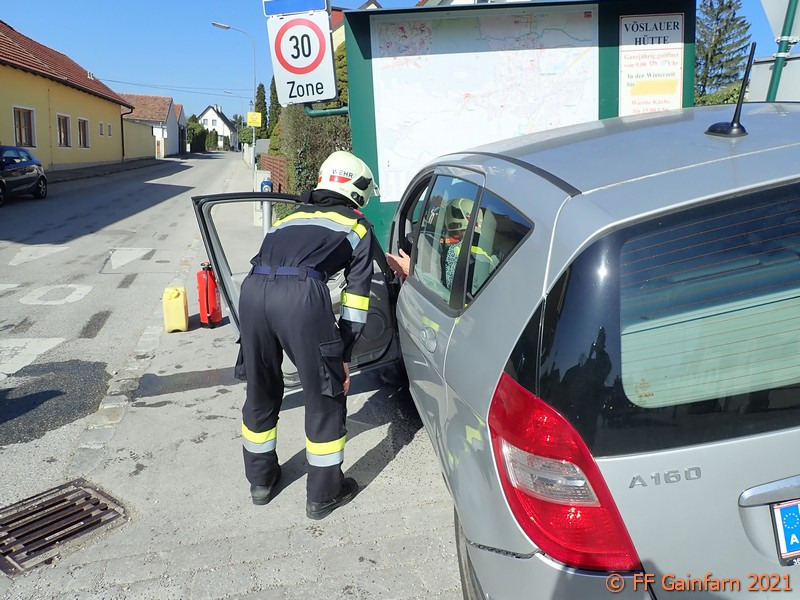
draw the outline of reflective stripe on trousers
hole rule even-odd
[[[254,432],[247,428],[243,421],[242,428],[243,444],[244,448],[253,453],[261,454],[276,450],[277,434],[277,425],[273,428],[265,432]]]
[[[321,443],[315,443],[306,438],[306,455],[309,465],[319,467],[326,467],[339,465],[343,463],[344,457],[344,449],[346,441],[346,435],[337,440]]]

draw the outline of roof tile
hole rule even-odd
[[[165,122],[169,119],[169,114],[172,104],[172,97],[155,96],[132,94],[119,94],[129,106],[133,106],[133,112],[122,115],[125,119],[143,121]]]
[[[119,104],[129,106],[126,101],[101,81],[93,77],[91,73],[65,55],[39,43],[18,32],[4,21],[0,20],[0,64],[23,70],[41,76]]]

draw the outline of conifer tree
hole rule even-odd
[[[261,113],[261,127],[256,128],[256,139],[264,139],[268,138],[267,110],[265,88],[263,83],[259,83],[256,92],[255,111]]]
[[[274,76],[273,75],[270,86],[270,100],[268,120],[267,137],[272,138],[274,130],[278,123],[281,111],[281,106],[278,100],[276,85]]]
[[[741,0],[698,0],[696,28],[696,52],[695,101],[739,80],[747,59],[750,38],[749,24],[744,17],[738,14],[742,6]]]

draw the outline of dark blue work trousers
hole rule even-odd
[[[252,432],[261,433],[277,427],[284,391],[283,375],[281,367],[284,351],[297,368],[305,399],[305,429],[307,447],[343,439],[346,434],[346,398],[343,392],[343,345],[332,309],[329,289],[322,280],[292,276],[273,276],[250,273],[243,282],[239,301],[240,335],[240,353],[236,371],[237,377],[247,380],[246,399],[242,410],[244,426]],[[307,499],[316,503],[333,499],[340,492],[343,476],[340,462],[322,468],[308,464]],[[252,485],[271,485],[276,479],[278,467],[277,451],[253,452],[244,447],[245,476]]]

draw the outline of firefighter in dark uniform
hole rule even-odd
[[[276,450],[279,413],[283,397],[282,357],[285,352],[297,368],[305,399],[306,454],[308,465],[306,516],[319,520],[355,497],[359,486],[353,478],[345,478],[342,471],[346,434],[346,396],[349,386],[349,364],[354,345],[366,323],[373,270],[373,228],[360,211],[377,192],[370,167],[349,152],[335,151],[322,164],[316,189],[305,193],[297,210],[274,223],[264,239],[258,254],[251,260],[253,268],[242,284],[240,298],[240,351],[235,375],[247,381],[242,427],[245,472],[254,504],[269,503],[281,473]],[[337,324],[332,307],[326,277],[343,269],[347,284],[341,296],[341,313]]]

